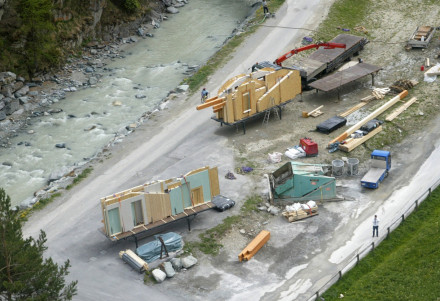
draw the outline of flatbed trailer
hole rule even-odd
[[[177,215],[170,216],[161,220],[145,225],[140,225],[128,231],[121,232],[121,233],[110,236],[106,235],[104,227],[98,230],[107,237],[111,241],[116,242],[120,240],[134,239],[137,249],[138,245],[138,239],[142,237],[142,238],[147,237],[158,232],[159,229],[182,220],[186,219],[189,231],[191,231],[191,227],[190,222],[195,218],[197,214],[215,208],[215,206],[212,202],[208,202],[201,205],[194,207],[186,209],[181,213]]]
[[[299,70],[302,81],[303,88],[307,87],[308,84],[325,75],[335,70],[352,57],[358,55],[359,53],[369,41],[365,38],[347,34],[340,34],[329,42],[332,43],[338,43],[347,45],[345,49],[340,48],[328,49],[318,49],[305,58],[301,59],[294,65],[287,69],[292,69]]]

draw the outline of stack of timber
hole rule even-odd
[[[337,147],[341,150],[345,152],[350,152],[358,146],[362,144],[383,130],[382,126],[380,126],[375,129],[366,135],[365,135],[360,138],[350,138],[346,139],[344,144],[341,144]]]
[[[298,70],[278,69],[267,67],[249,74],[240,74],[228,80],[218,91],[218,95],[214,97],[207,99],[205,103],[197,106],[197,110],[199,110],[211,107],[216,115],[216,120],[220,121],[226,124],[232,124],[272,108],[286,103],[291,100],[297,95],[301,93],[301,79]]]
[[[241,262],[244,260],[248,261],[249,260],[257,253],[270,238],[270,232],[265,230],[262,230],[246,247],[238,256],[239,261]]]
[[[140,273],[144,271],[148,271],[149,267],[147,263],[138,256],[132,251],[128,249],[125,251],[121,251],[119,252],[119,256],[122,260],[128,264],[134,269]]]
[[[294,222],[300,220],[317,215],[318,213],[318,207],[315,202],[311,201],[310,200],[307,204],[303,204],[295,203],[296,204],[286,206],[286,210],[283,211],[282,214],[289,222]]]
[[[395,110],[390,114],[386,117],[386,121],[391,121],[398,116],[403,112],[410,106],[417,101],[417,97],[413,97],[401,106]]]
[[[400,93],[404,91],[404,90],[408,90],[418,84],[418,81],[412,80],[408,80],[402,79],[395,82],[389,87],[392,93]]]
[[[353,133],[360,128],[369,121],[375,118],[397,103],[399,101],[408,95],[408,91],[404,90],[404,91],[400,93],[394,97],[363,119],[359,122],[331,141],[329,142],[328,147],[332,147],[333,144],[337,142],[341,142],[348,138]]]
[[[102,211],[105,235],[112,240],[118,240],[137,233],[154,228],[154,227],[213,207],[211,201],[216,196],[220,194],[218,175],[218,171],[217,167],[211,168],[207,166],[192,171],[178,178],[150,182],[101,198],[101,207]]]

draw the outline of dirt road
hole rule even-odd
[[[36,235],[40,228],[46,231],[48,239],[48,255],[61,262],[69,258],[72,264],[70,279],[79,279],[77,300],[131,300],[148,298],[152,300],[281,300],[305,300],[334,274],[354,252],[371,242],[369,229],[370,217],[380,211],[384,225],[397,213],[387,200],[393,189],[406,186],[421,164],[434,148],[413,147],[408,144],[400,147],[408,152],[395,155],[394,162],[403,162],[410,154],[414,160],[407,165],[397,164],[387,180],[389,187],[379,190],[361,194],[358,179],[340,180],[341,191],[352,196],[357,201],[326,204],[320,211],[320,215],[306,222],[289,224],[279,216],[273,218],[267,215],[267,223],[255,225],[255,229],[264,227],[272,232],[270,243],[254,259],[241,265],[237,265],[237,255],[250,239],[235,231],[229,234],[223,241],[224,247],[218,257],[201,256],[198,266],[159,285],[143,285],[143,276],[133,271],[118,258],[118,251],[135,247],[133,242],[110,243],[98,230],[102,225],[99,198],[153,179],[160,179],[176,176],[204,165],[219,166],[221,193],[236,200],[240,205],[245,198],[253,193],[262,191],[262,182],[239,174],[237,180],[227,182],[222,175],[236,167],[234,159],[241,136],[230,128],[221,128],[210,119],[211,111],[196,111],[195,106],[199,101],[199,94],[187,99],[173,101],[169,109],[160,112],[110,152],[109,158],[98,164],[88,179],[40,212],[35,213],[25,227],[25,235]],[[225,80],[233,75],[245,72],[257,61],[270,60],[297,45],[307,32],[287,30],[282,28],[262,27],[245,41],[227,64],[212,76],[207,86],[209,91],[216,91]],[[333,0],[287,0],[274,19],[269,19],[265,24],[285,27],[314,28],[326,13]],[[217,224],[226,216],[237,212],[239,205],[226,213],[206,212],[199,215],[193,224],[193,232],[187,233],[185,223],[177,224],[169,230],[181,233],[185,239],[193,239],[202,231]],[[258,129],[254,128],[246,138],[259,137]],[[425,136],[418,141],[431,141],[432,137]],[[400,196],[398,205],[405,206]],[[266,139],[273,139],[269,134]]]

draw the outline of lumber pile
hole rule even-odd
[[[361,101],[367,103],[371,101],[372,100],[381,99],[385,98],[383,97],[390,92],[390,89],[388,88],[376,88],[372,90],[372,95],[370,95],[361,99]]]
[[[129,249],[125,250],[127,251],[121,251],[119,252],[119,256],[122,260],[128,264],[134,269],[141,273],[144,271],[148,271],[149,269],[148,264],[142,259],[132,251]]]
[[[389,87],[391,91],[392,92],[397,94],[403,92],[404,90],[408,90],[418,84],[418,82],[414,80],[406,80],[402,79],[395,82]]]
[[[270,232],[265,230],[262,230],[246,247],[238,256],[238,258],[240,262],[244,260],[250,260],[262,247],[269,239],[270,237]]]
[[[285,210],[282,212],[282,216],[284,216],[289,222],[293,222],[313,216],[318,214],[318,209],[317,205],[314,201],[310,201],[305,204],[295,203],[291,205],[287,205]]]
[[[386,117],[386,121],[391,121],[403,112],[410,106],[415,102],[417,101],[417,98],[415,97],[413,97],[401,106],[395,110]]]
[[[382,131],[382,126],[380,126],[375,129],[366,135],[363,136],[359,138],[350,138],[346,139],[344,144],[339,144],[338,149],[347,152],[350,152],[358,146],[362,144],[377,134]]]

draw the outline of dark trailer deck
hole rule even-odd
[[[354,66],[338,72],[336,72],[319,80],[313,82],[309,84],[310,87],[321,91],[327,92],[333,90],[363,77],[372,74],[373,84],[374,86],[374,74],[383,68],[365,63],[359,63]]]
[[[337,48],[331,49],[319,48],[307,57],[301,59],[293,66],[291,68],[299,70],[302,78],[306,84],[311,81],[324,75],[331,72],[343,64],[343,63],[359,53],[368,42],[367,38],[346,34],[340,34],[329,42],[334,43],[346,44],[346,48]]]

